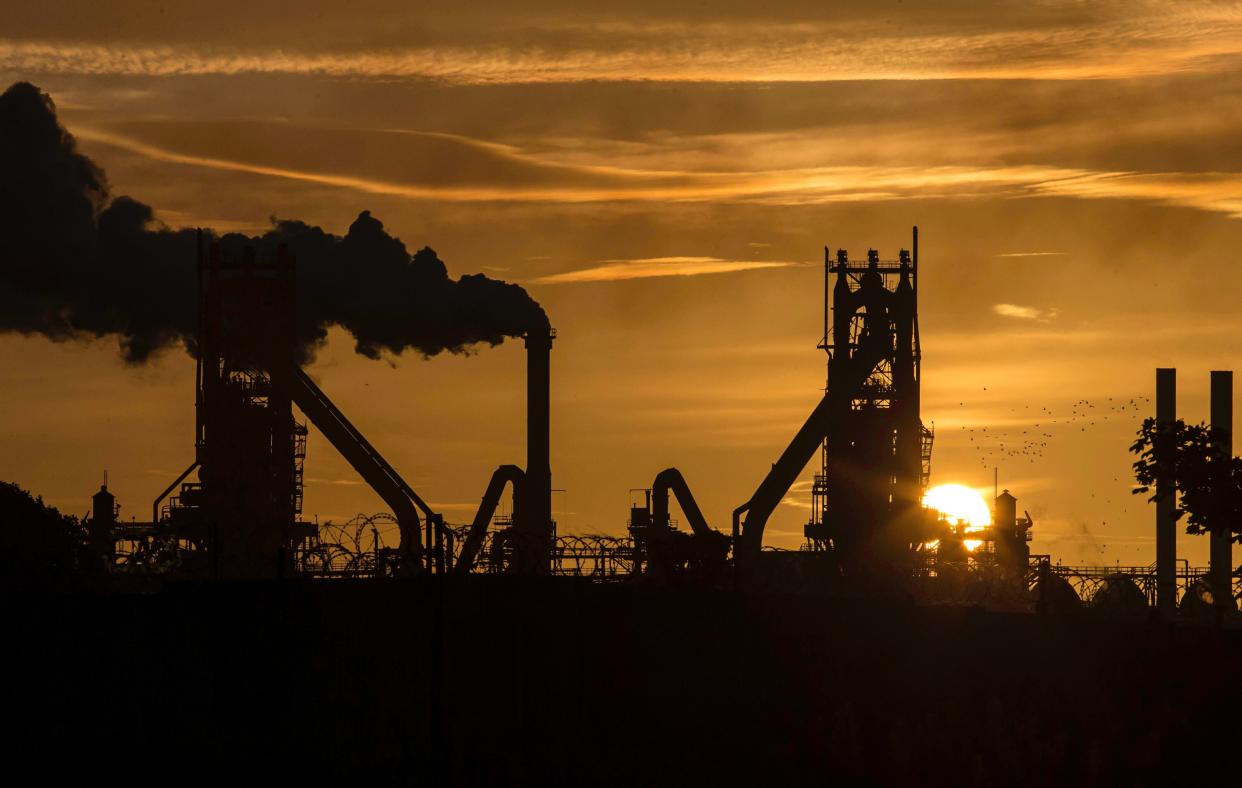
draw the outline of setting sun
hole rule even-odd
[[[939,512],[953,523],[968,526],[967,530],[979,529],[991,525],[991,512],[984,497],[976,490],[959,484],[943,484],[930,489],[924,494],[923,505]]]

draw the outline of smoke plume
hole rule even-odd
[[[195,230],[171,229],[156,221],[152,208],[127,196],[111,197],[104,171],[77,150],[74,138],[59,124],[51,98],[29,83],[15,83],[0,96],[0,330],[42,335],[57,340],[116,335],[125,360],[139,364],[161,349],[178,343],[195,352]],[[343,327],[355,338],[357,352],[371,358],[413,350],[429,357],[443,351],[462,352],[479,343],[494,345],[548,322],[541,308],[520,286],[475,274],[452,279],[432,248],[424,248],[413,254],[365,210],[341,237],[299,221],[278,221],[259,238],[230,233],[219,238],[224,255],[239,254],[242,246],[254,246],[260,259],[274,254],[277,244],[285,244],[297,259],[297,334],[302,358],[310,358],[333,324]]]

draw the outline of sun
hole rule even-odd
[[[984,497],[976,490],[960,484],[946,484],[933,487],[926,492],[922,501],[924,506],[938,511],[953,523],[967,526],[966,531],[982,529],[991,524],[991,512]]]

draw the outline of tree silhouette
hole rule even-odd
[[[1229,534],[1231,541],[1242,542],[1242,458],[1232,456],[1218,448],[1223,442],[1213,440],[1213,429],[1204,423],[1188,425],[1182,420],[1159,424],[1154,418],[1146,418],[1142,424],[1130,451],[1140,457],[1133,465],[1138,486],[1133,494],[1150,494],[1148,500],[1154,502],[1176,491],[1180,497],[1174,508],[1174,521],[1186,516],[1186,532],[1192,534],[1201,534],[1222,530]],[[1157,481],[1166,478],[1171,482],[1171,489],[1157,489]]]
[[[91,555],[87,548],[85,532],[77,518],[63,514],[14,484],[0,481],[0,537],[6,545],[6,563],[0,574],[0,586],[54,590],[67,590],[77,585],[83,580],[91,561]]]

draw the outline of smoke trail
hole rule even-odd
[[[189,229],[173,230],[156,221],[151,207],[126,196],[111,197],[103,170],[76,149],[75,139],[59,124],[51,98],[29,83],[15,83],[0,96],[0,329],[64,340],[116,335],[125,360],[140,364],[160,349],[179,343],[194,353],[195,307],[195,232]],[[297,331],[301,357],[308,358],[325,339],[328,327],[339,324],[353,335],[358,352],[370,358],[412,350],[428,356],[444,351],[462,352],[479,343],[496,344],[548,322],[542,308],[519,286],[475,274],[454,280],[431,248],[412,254],[365,210],[342,238],[299,221],[276,221],[272,229],[256,239],[233,233],[219,238],[225,255],[252,244],[261,259],[283,243],[294,253],[298,264]]]

